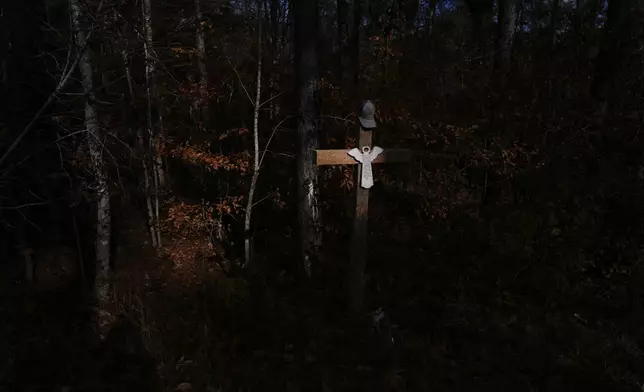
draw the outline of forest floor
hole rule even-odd
[[[472,246],[453,254],[442,254],[435,246],[422,247],[422,232],[386,216],[371,221],[369,309],[384,308],[392,322],[390,331],[368,332],[368,323],[355,323],[341,316],[341,283],[332,288],[328,281],[313,281],[306,294],[299,285],[274,279],[263,291],[252,288],[241,279],[228,277],[214,264],[177,265],[156,253],[149,244],[144,221],[137,211],[126,211],[121,227],[121,246],[112,313],[123,315],[103,342],[93,327],[92,307],[78,291],[34,298],[4,296],[1,304],[3,336],[10,336],[12,340],[3,344],[4,373],[0,391],[209,391],[567,391],[636,391],[643,379],[644,357],[634,341],[610,320],[592,321],[580,310],[561,305],[550,305],[488,275],[484,262]],[[342,259],[343,245],[326,251],[328,259]],[[415,260],[414,267],[399,268],[406,260]],[[347,239],[327,237],[330,243],[340,244]],[[393,337],[395,342],[391,348],[381,340]],[[391,230],[408,234],[391,236]]]

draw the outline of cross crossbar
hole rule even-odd
[[[335,149],[333,150],[314,150],[313,159],[313,163],[318,166],[333,165],[355,165],[359,163],[346,152],[349,150],[339,149]],[[383,149],[385,150],[370,163],[376,164],[381,163],[406,163],[411,161],[412,157],[411,151],[407,149]]]

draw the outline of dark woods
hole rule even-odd
[[[643,193],[644,6],[637,0],[430,0],[28,0],[2,2],[0,11],[0,327],[0,391],[38,391],[489,390],[640,390],[644,382]],[[412,163],[373,165],[374,185],[370,190],[364,269],[351,263],[357,179],[354,165],[317,166],[315,150],[350,149],[358,145],[356,105],[367,98],[378,108],[372,146],[412,150]]]

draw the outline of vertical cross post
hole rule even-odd
[[[361,103],[358,111],[357,148],[349,150],[315,150],[313,157],[314,165],[356,165],[355,179],[356,197],[355,212],[351,242],[350,255],[350,263],[347,275],[347,284],[348,306],[349,310],[357,314],[363,311],[365,287],[365,272],[367,252],[367,232],[369,196],[369,189],[373,184],[372,164],[406,162],[411,161],[411,151],[404,149],[383,149],[377,146],[372,147],[373,131],[377,126],[374,117],[375,107],[369,100]]]
[[[367,237],[368,221],[369,189],[363,187],[358,184],[358,179],[362,178],[363,165],[356,165],[356,196],[355,215],[351,240],[349,273],[348,276],[348,302],[350,311],[357,313],[361,311],[364,301],[365,279],[364,273],[366,264]],[[371,147],[373,136],[373,131],[376,125],[373,119],[373,104],[367,102],[359,108],[358,117],[360,121],[358,121],[357,148],[362,151],[363,147]],[[371,123],[365,123],[370,115]],[[371,108],[371,113],[364,113]],[[364,125],[369,126],[366,129]]]

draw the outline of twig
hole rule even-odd
[[[51,147],[58,144],[58,142],[71,137],[77,134],[87,132],[84,128],[83,130],[76,131],[67,135],[60,137],[51,143],[47,145],[34,154],[29,155],[6,169],[4,171],[0,176],[0,178],[4,178],[16,168],[23,164],[28,160],[38,155],[46,150]]]
[[[345,117],[329,116],[318,116],[318,118],[325,119],[330,119],[342,121],[346,122],[350,124],[355,124],[355,121],[351,120],[349,120],[349,117],[351,117],[355,114],[349,114],[349,115]]]
[[[47,201],[41,202],[28,203],[22,204],[23,205],[4,207],[0,207],[0,210],[18,210],[24,208],[35,206],[39,206],[44,205],[51,204],[51,200]]]
[[[261,107],[262,107],[268,103],[284,94],[285,93],[280,93],[276,95],[271,97],[259,105]]]
[[[259,163],[260,168],[262,164],[266,153],[271,142],[276,132],[284,122],[292,118],[294,118],[298,116],[299,115],[290,115],[283,119],[274,127],[270,136],[262,153]]]
[[[55,89],[28,124],[0,158],[0,168],[4,162],[5,162],[9,155],[17,146],[27,133],[31,130],[42,115],[51,104],[68,81],[76,66],[80,60],[85,49],[83,48],[72,65],[63,76]]]
[[[256,202],[253,203],[252,207],[256,206],[257,205],[266,200],[275,194],[275,192],[272,192],[270,193],[261,199]]]
[[[230,59],[226,54],[225,56],[227,61],[235,73],[244,91],[252,106],[255,107],[256,104],[251,97],[242,80],[237,70],[230,60]]]

